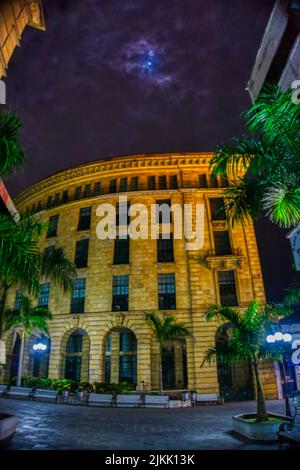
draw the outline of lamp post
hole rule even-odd
[[[292,335],[288,333],[283,334],[282,332],[277,332],[273,335],[271,335],[271,334],[267,336],[266,340],[269,344],[276,343],[289,343],[289,345],[292,341]],[[281,364],[282,366],[283,378],[284,390],[285,408],[286,416],[291,417],[292,417],[292,415],[290,407],[289,398],[287,392],[286,381],[286,377],[284,359],[284,354],[282,354]]]

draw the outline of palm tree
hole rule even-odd
[[[267,333],[271,330],[271,325],[283,316],[287,316],[293,313],[293,309],[280,305],[263,304],[255,300],[243,311],[239,311],[229,307],[212,304],[208,308],[205,313],[206,321],[218,321],[222,324],[227,323],[229,328],[228,341],[217,343],[217,346],[207,349],[201,367],[207,362],[210,363],[216,359],[225,365],[229,365],[235,361],[244,362],[251,362],[253,368],[256,387],[257,411],[257,416],[256,418],[258,422],[266,421],[268,416],[259,374],[259,364],[264,359],[280,360],[285,347],[267,343],[266,338]]]
[[[158,343],[159,347],[159,388],[161,392],[163,389],[162,362],[162,352],[164,347],[168,347],[170,341],[186,337],[191,335],[184,323],[178,322],[174,315],[166,315],[162,318],[155,314],[151,313],[147,313],[145,317],[146,321],[152,330]]]
[[[33,307],[29,297],[22,295],[20,301],[20,310],[16,310],[9,307],[5,309],[6,324],[5,329],[7,331],[13,331],[20,336],[21,343],[20,344],[20,350],[17,377],[17,386],[21,386],[22,370],[24,347],[26,335],[40,335],[41,333],[48,334],[47,320],[52,318],[50,311],[44,307]]]
[[[12,111],[8,110],[0,113],[0,178],[5,179],[9,176],[11,176],[13,172],[25,163],[25,156],[22,148],[19,143],[19,131],[21,127],[21,122],[19,116]]]
[[[228,189],[224,190],[226,212],[232,223],[239,222],[244,222],[251,217],[255,219],[260,215],[266,215],[274,223],[286,229],[300,224],[300,106],[294,104],[291,95],[293,91],[281,91],[277,86],[267,84],[254,104],[244,115],[247,129],[251,136],[234,139],[233,145],[222,144],[210,163],[213,168],[213,175],[233,175],[235,180]]]

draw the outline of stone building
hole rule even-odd
[[[16,46],[20,45],[21,36],[26,25],[43,30],[45,30],[45,25],[41,0],[2,0],[0,3],[0,78],[6,75],[6,71],[9,61]]]
[[[61,290],[49,284],[46,280],[42,282],[39,305],[48,305],[54,318],[49,322],[48,350],[41,356],[33,351],[34,337],[27,341],[24,363],[24,374],[72,378],[78,381],[118,382],[122,379],[135,383],[137,388],[158,389],[158,346],[145,319],[145,312],[171,313],[187,325],[193,336],[173,343],[163,354],[163,377],[165,389],[188,389],[203,392],[219,392],[227,399],[253,398],[253,379],[250,367],[236,364],[229,368],[221,368],[214,364],[200,367],[206,349],[225,337],[220,325],[206,322],[203,313],[209,303],[219,303],[245,308],[254,298],[265,301],[264,287],[253,224],[229,226],[224,217],[222,188],[228,185],[228,179],[213,178],[209,169],[211,153],[180,153],[123,156],[76,166],[43,179],[22,193],[15,202],[19,211],[35,210],[43,220],[49,222],[49,229],[42,242],[43,248],[50,249],[54,245],[63,247],[67,256],[76,262],[78,276],[71,295],[63,295]],[[110,203],[117,207],[120,195],[127,197],[130,208],[136,203],[142,203],[150,210],[151,204],[179,205],[193,204],[193,230],[196,222],[195,209],[197,203],[204,209],[204,245],[194,249],[187,249],[186,240],[173,237],[166,239],[99,239],[95,229],[100,220],[98,208],[101,204]],[[277,392],[273,364],[267,362],[262,366],[261,375],[267,398],[277,398]],[[15,374],[18,354],[18,341],[12,346],[12,335],[6,337],[8,355],[7,359],[6,378]],[[10,303],[18,308],[19,295],[19,291],[10,293]],[[170,226],[173,233],[177,227],[173,213]]]

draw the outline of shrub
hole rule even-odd
[[[94,382],[94,389],[95,393],[112,393],[113,395],[122,394],[127,394],[134,389],[133,385],[129,383],[124,381],[125,382],[105,384],[107,383]]]
[[[93,385],[91,383],[87,382],[81,382],[79,385],[79,389],[80,389],[87,392],[93,392]]]

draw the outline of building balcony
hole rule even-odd
[[[239,249],[230,251],[232,253],[222,254],[218,254],[212,249],[205,257],[206,262],[209,269],[214,270],[230,270],[243,267],[242,266],[244,259],[244,257]]]

